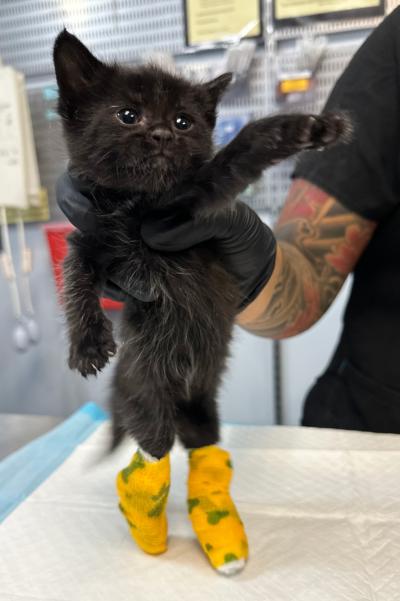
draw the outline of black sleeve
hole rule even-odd
[[[333,89],[324,110],[346,110],[353,120],[354,132],[351,143],[338,145],[320,152],[312,151],[302,154],[294,172],[294,177],[301,177],[322,188],[351,210],[367,218],[378,221],[384,218],[397,207],[400,201],[399,171],[400,105],[399,82],[400,6],[379,25],[357,52]]]

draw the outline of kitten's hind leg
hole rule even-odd
[[[222,575],[232,575],[243,569],[248,556],[248,543],[244,528],[229,491],[232,474],[232,465],[229,453],[216,445],[218,438],[218,421],[216,405],[213,397],[206,393],[198,395],[190,401],[177,403],[177,432],[185,447],[189,449],[188,506],[189,517],[194,531],[203,550],[211,564]]]
[[[128,466],[119,472],[117,479],[117,490],[119,498],[119,507],[129,526],[131,535],[140,548],[148,554],[162,554],[167,548],[167,526],[166,507],[170,485],[170,463],[169,452],[175,438],[175,429],[172,414],[168,409],[168,400],[164,405],[161,399],[124,397],[119,393],[120,397],[114,397],[113,402],[119,402],[117,432],[124,431],[134,437],[139,447]],[[153,409],[158,406],[164,407],[165,411]]]
[[[177,433],[184,447],[188,449],[193,449],[216,444],[219,439],[219,422],[216,403],[213,397],[208,394],[201,394],[194,397],[189,401],[186,400],[176,403],[176,423]]]
[[[167,548],[167,527],[166,507],[170,486],[170,461],[169,454],[158,460],[147,455],[139,449],[133,456],[129,465],[119,472],[117,478],[117,490],[119,498],[119,509],[127,521],[132,537],[140,548],[148,554],[156,555],[165,552]]]

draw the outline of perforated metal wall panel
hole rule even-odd
[[[281,106],[277,104],[275,92],[273,86],[267,86],[267,112],[284,111],[294,110],[304,112],[319,113],[323,107],[330,91],[350,60],[365,38],[365,34],[358,36],[357,41],[339,42],[331,41],[327,49],[326,55],[316,78],[315,94],[308,102],[293,106]],[[274,214],[278,213],[284,201],[291,182],[291,176],[294,166],[294,161],[288,161],[273,168],[268,171],[265,178],[266,184],[265,196],[267,200],[267,206]],[[292,49],[282,49],[278,54],[279,64],[283,71],[288,73],[293,72],[296,59],[296,52]],[[274,66],[270,65],[270,78],[272,79]]]
[[[24,72],[27,76],[38,75],[47,75],[52,73],[52,46],[56,35],[64,27],[84,40],[94,53],[104,59],[112,58],[124,61],[134,60],[141,54],[156,50],[173,53],[180,52],[184,45],[183,16],[181,0],[12,0],[0,0],[0,54],[5,62]]]

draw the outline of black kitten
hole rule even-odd
[[[194,84],[151,65],[132,69],[104,64],[95,58],[77,38],[64,31],[57,38],[54,49],[54,59],[60,94],[59,107],[70,155],[72,173],[84,181],[101,225],[95,234],[75,233],[70,237],[71,248],[65,264],[65,305],[71,343],[69,365],[85,376],[101,370],[116,350],[111,325],[99,306],[99,292],[107,276],[128,289],[143,290],[155,300],[148,303],[128,298],[123,315],[122,339],[111,399],[115,446],[125,433],[133,436],[144,451],[159,458],[169,451],[177,434],[188,449],[216,443],[218,439],[218,420],[215,398],[226,359],[234,321],[241,300],[238,287],[232,277],[225,271],[212,247],[204,244],[180,253],[163,254],[147,248],[140,236],[140,225],[145,215],[156,209],[169,207],[191,213],[198,218],[217,210],[224,210],[234,203],[236,196],[261,175],[263,169],[305,148],[320,147],[334,142],[347,133],[347,122],[338,115],[315,116],[289,115],[263,119],[246,125],[233,141],[213,157],[212,134],[216,118],[216,107],[231,78],[229,73],[204,84]]]

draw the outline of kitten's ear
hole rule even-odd
[[[216,121],[217,105],[230,83],[233,75],[232,73],[226,73],[206,83],[201,85],[202,101],[203,103],[205,98],[204,109],[204,113],[207,120],[211,127],[214,128]]]
[[[216,106],[225,92],[230,83],[232,79],[233,75],[232,73],[225,73],[205,84],[203,84],[203,88],[207,93],[212,103]]]
[[[73,104],[81,95],[106,74],[109,68],[96,58],[90,52],[79,39],[64,29],[58,36],[55,41],[53,55],[54,62],[57,81],[60,93],[60,99],[65,102]]]

